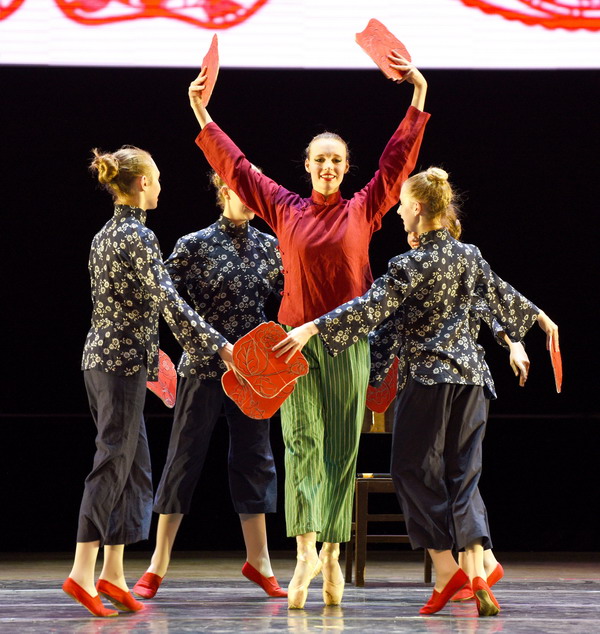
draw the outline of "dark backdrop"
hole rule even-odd
[[[478,245],[494,270],[547,312],[560,326],[565,379],[562,394],[556,395],[543,335],[537,326],[525,339],[533,367],[526,389],[518,388],[509,368],[506,353],[482,334],[500,397],[492,403],[482,484],[498,549],[595,550],[598,522],[590,492],[597,488],[597,406],[595,325],[598,319],[598,249],[596,237],[599,131],[600,71],[537,72],[425,71],[430,86],[426,108],[431,114],[417,168],[441,164],[464,195],[464,240]],[[0,176],[2,181],[2,340],[2,510],[18,521],[3,522],[4,550],[55,550],[72,548],[82,482],[92,462],[94,430],[87,408],[79,362],[90,315],[87,257],[91,238],[113,212],[109,196],[97,188],[87,169],[91,147],[113,150],[127,142],[151,150],[161,172],[162,191],[158,210],[149,212],[148,225],[157,233],[166,257],[179,236],[210,224],[217,214],[206,176],[209,167],[194,142],[198,127],[187,103],[187,87],[194,70],[2,67]],[[350,144],[353,166],[342,187],[346,196],[367,183],[377,165],[378,156],[410,103],[411,86],[390,83],[377,71],[269,71],[222,69],[210,106],[211,115],[267,174],[290,189],[310,193],[301,158],[310,137],[326,128],[340,133]],[[206,472],[199,486],[194,513],[183,525],[179,548],[240,548],[242,542],[229,499],[226,478],[227,430],[221,423],[213,439]],[[374,275],[383,274],[388,258],[407,249],[400,219],[391,212],[374,238],[371,251]],[[151,394],[146,404],[156,477],[160,475],[170,426],[170,412]],[[359,470],[387,471],[389,436],[365,437],[359,459]],[[272,548],[291,548],[281,513],[269,519]],[[273,441],[283,482],[282,445],[277,416],[273,421]],[[175,359],[180,353],[168,330],[161,326],[162,346]]]

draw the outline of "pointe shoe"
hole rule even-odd
[[[317,562],[307,562],[305,556],[298,555],[296,569],[288,587],[288,609],[303,609],[307,598],[309,583],[321,572],[322,566],[322,561],[317,557]]]
[[[150,599],[155,596],[164,578],[152,573],[146,571],[134,586],[132,592],[138,596],[145,599]]]
[[[143,604],[135,599],[129,591],[124,591],[117,586],[103,579],[99,579],[96,585],[97,591],[119,609],[123,611],[136,612],[141,610],[145,607]]]
[[[441,592],[438,592],[434,589],[429,601],[420,609],[420,614],[432,614],[441,610],[455,593],[456,594],[469,580],[468,577],[460,567],[457,571],[445,586]]]
[[[345,586],[344,577],[339,564],[339,548],[337,554],[331,553],[323,555],[323,549],[319,557],[323,565],[322,569],[323,577],[323,587],[322,592],[325,605],[332,606],[341,604]],[[341,582],[334,583],[331,579],[337,577],[341,579]]]
[[[497,583],[504,575],[504,570],[501,564],[498,563],[494,570],[491,572],[486,581],[488,586],[491,587]]]
[[[474,595],[472,587],[470,583],[471,582],[467,582],[463,588],[456,593],[454,595],[451,599],[452,602],[462,602],[474,599]]]
[[[268,578],[263,575],[248,562],[245,562],[241,571],[244,576],[258,585],[265,591],[268,596],[273,597],[287,597],[288,593],[280,587],[275,576],[268,577]]]
[[[99,617],[114,617],[118,615],[117,611],[112,610],[105,608],[101,601],[100,596],[96,595],[94,598],[70,577],[62,584],[62,590],[85,608],[92,614]]]
[[[488,585],[481,577],[475,577],[472,582],[472,586],[473,588],[479,616],[494,616],[498,614],[500,610],[500,607]]]

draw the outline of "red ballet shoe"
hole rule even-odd
[[[452,602],[462,602],[470,600],[474,598],[473,590],[469,581],[463,588],[456,593],[454,595],[451,599]]]
[[[129,591],[124,591],[117,586],[103,579],[99,579],[96,585],[96,588],[98,592],[120,610],[131,612],[136,612],[141,610],[145,607],[143,604],[135,599]]]
[[[430,599],[420,610],[420,614],[432,614],[441,610],[446,604],[469,580],[468,577],[460,567],[457,571],[445,586],[441,592],[434,590]]]
[[[164,578],[152,573],[146,571],[134,586],[132,592],[138,596],[145,599],[150,599],[155,596]]]
[[[501,579],[503,578],[504,574],[504,570],[501,564],[498,563],[494,570],[490,574],[487,578],[487,584],[490,588],[495,584]]]
[[[475,577],[472,582],[472,586],[473,588],[479,616],[494,616],[498,614],[500,610],[500,607],[488,585],[481,577]]]
[[[286,591],[280,587],[275,576],[272,576],[268,578],[263,575],[246,561],[241,571],[244,576],[258,585],[266,592],[266,594],[272,597],[287,597],[287,591]]]
[[[106,609],[101,601],[100,596],[96,595],[94,598],[70,577],[62,584],[62,590],[85,608],[92,614],[99,617],[113,617],[118,615],[117,611]]]

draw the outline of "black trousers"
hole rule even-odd
[[[85,480],[84,493],[80,508],[77,541],[81,542],[100,541],[102,545],[130,544],[148,538],[151,518],[152,488],[150,457],[143,413],[146,391],[146,372],[142,371],[133,376],[121,376],[97,370],[85,370],[84,377],[91,412],[97,428],[96,447],[92,470]]]
[[[229,439],[228,471],[230,491],[235,512],[251,514],[276,512],[277,486],[276,471],[270,443],[270,421],[252,419],[243,414],[234,402],[226,396],[219,381],[203,381],[195,379],[179,378],[174,418],[166,462],[155,498],[154,511],[161,514],[180,513],[189,513],[193,494],[201,474],[212,433],[223,407],[229,427]]]
[[[409,378],[407,385],[398,395],[393,434],[391,471],[397,494],[407,522],[407,530],[413,548],[423,547],[438,550],[462,550],[475,539],[481,538],[484,548],[492,548],[486,510],[478,488],[482,465],[482,442],[484,437],[489,406],[482,387],[469,385],[447,384],[425,385]]]

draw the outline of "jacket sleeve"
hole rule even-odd
[[[197,356],[211,356],[227,344],[227,340],[214,329],[207,324],[178,294],[163,262],[157,240],[153,232],[145,227],[143,231],[133,233],[131,237],[131,256],[138,276],[146,291],[159,310],[178,342],[189,354]]]

